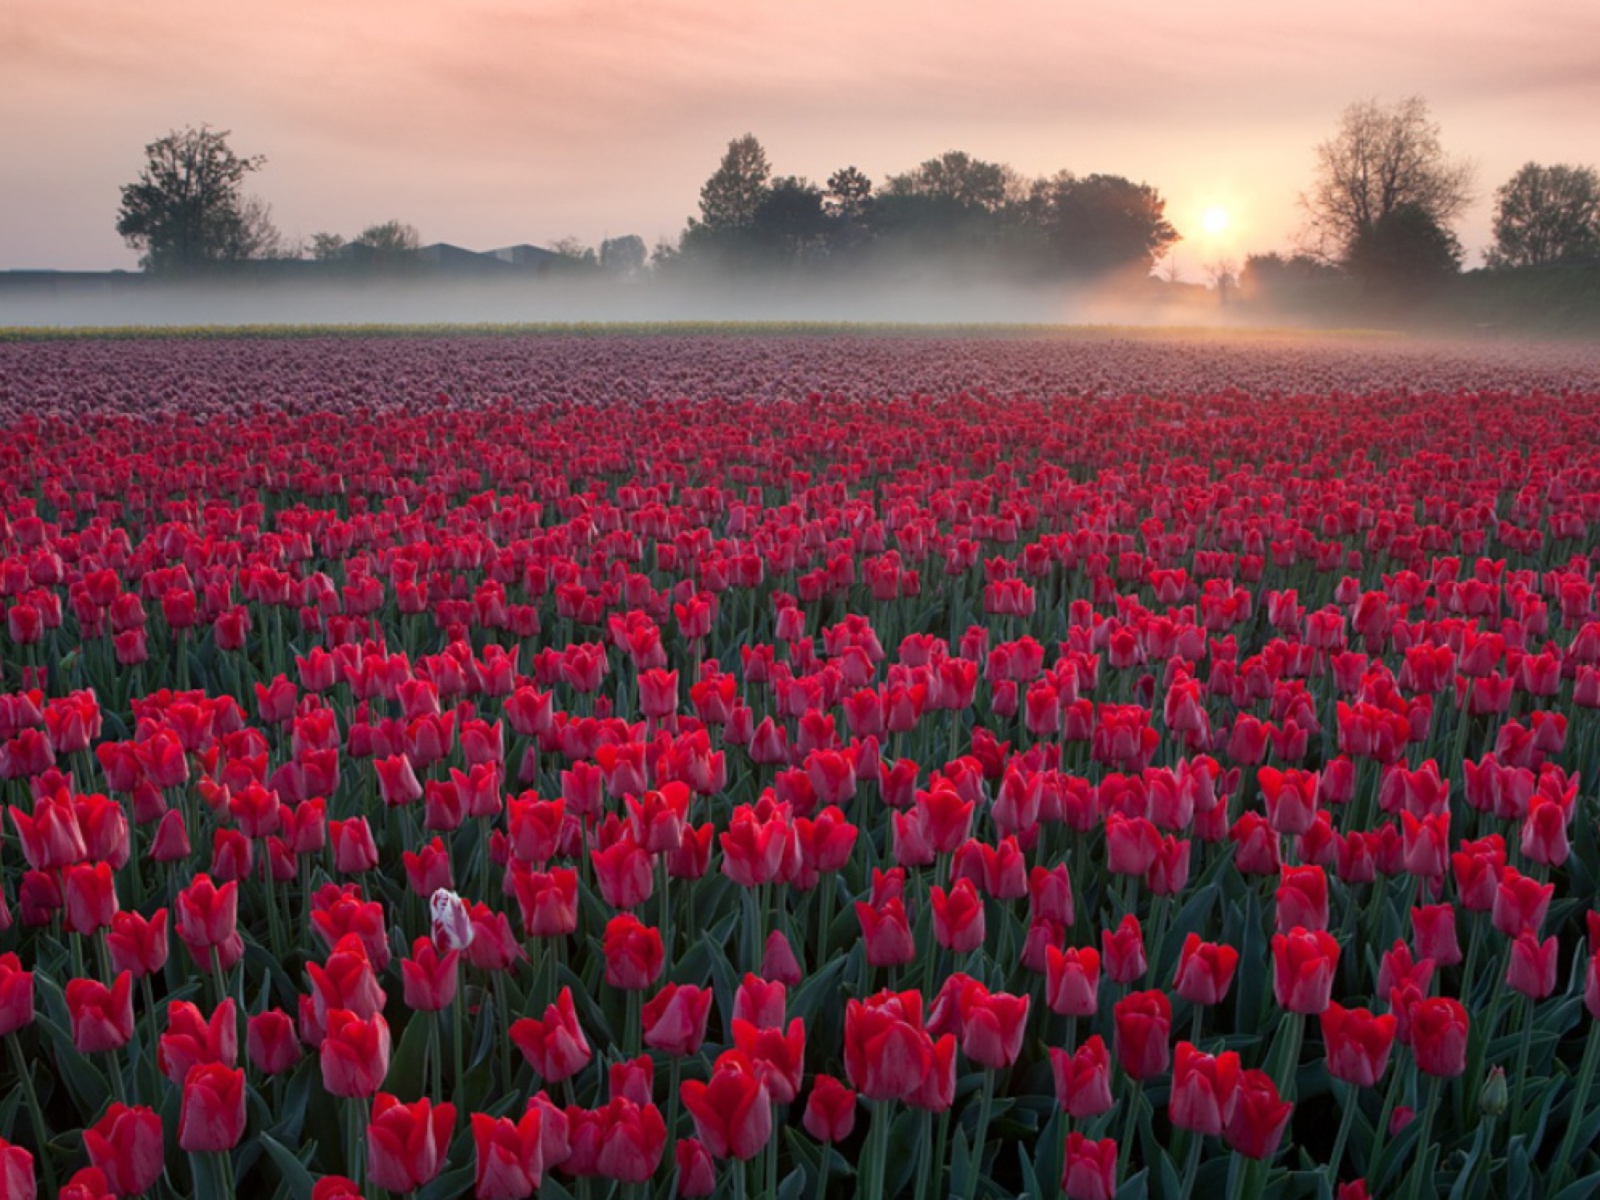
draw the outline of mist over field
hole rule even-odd
[[[76,287],[63,284],[0,290],[0,327],[56,327],[527,323],[588,323],[686,321],[804,321],[870,323],[943,323],[1189,325],[1229,323],[1233,315],[1210,292],[1198,287],[1121,286],[1078,287],[973,281],[943,274],[924,277],[820,282],[771,279],[640,281],[362,281],[182,283],[134,278],[110,286]]]

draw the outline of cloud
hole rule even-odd
[[[174,126],[204,121],[233,130],[238,148],[270,158],[259,184],[287,228],[344,228],[395,214],[435,235],[474,244],[638,229],[648,237],[678,229],[727,140],[750,129],[765,140],[777,169],[820,176],[850,161],[879,177],[956,145],[1036,173],[1067,166],[1146,178],[1176,200],[1245,184],[1265,242],[1285,236],[1314,146],[1352,98],[1426,94],[1445,127],[1446,143],[1497,173],[1536,152],[1578,162],[1600,159],[1592,113],[1600,103],[1591,47],[1600,43],[1600,8],[1553,1],[1476,4],[1351,0],[1337,11],[1252,0],[1146,3],[1135,20],[1119,7],[1058,0],[998,0],[978,10],[952,0],[815,0],[802,6],[763,0],[585,0],[416,0],[331,4],[292,0],[233,7],[188,0],[9,0],[0,14],[0,115],[36,166],[0,181],[0,202],[28,231],[0,230],[0,267],[24,254],[128,256],[102,225],[81,229],[86,196],[110,196],[138,165],[138,146]]]

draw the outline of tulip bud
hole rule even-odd
[[[1478,1098],[1478,1107],[1481,1114],[1491,1118],[1501,1116],[1506,1110],[1509,1103],[1508,1090],[1504,1068],[1496,1065],[1490,1071],[1480,1091]]]

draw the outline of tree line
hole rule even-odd
[[[747,133],[733,140],[700,190],[698,210],[677,239],[662,239],[650,253],[637,234],[608,239],[595,249],[566,238],[549,247],[567,267],[620,274],[783,271],[821,272],[931,262],[1015,278],[1090,279],[1119,275],[1144,278],[1182,237],[1166,217],[1166,201],[1153,186],[1112,174],[1025,176],[1011,168],[955,149],[876,183],[855,165],[841,167],[820,184],[796,175],[775,175],[761,141]],[[1386,105],[1368,99],[1349,106],[1330,137],[1316,147],[1312,184],[1299,198],[1306,220],[1297,252],[1250,255],[1244,266],[1244,284],[1262,289],[1334,275],[1357,278],[1368,288],[1399,292],[1420,291],[1461,270],[1464,255],[1452,227],[1474,198],[1475,168],[1444,150],[1440,128],[1419,96]],[[300,245],[287,245],[273,224],[270,207],[246,191],[246,179],[265,165],[264,157],[239,157],[228,144],[229,134],[204,127],[175,131],[147,146],[140,178],[124,187],[116,227],[150,272],[178,274],[251,259],[289,257],[345,261],[378,269],[413,258],[421,240],[413,227],[394,220],[373,224],[351,238],[320,232]],[[1528,163],[1495,191],[1494,245],[1484,259],[1490,269],[1538,268],[1600,262],[1600,177],[1592,166]],[[1218,282],[1233,272],[1220,264],[1210,272]]]

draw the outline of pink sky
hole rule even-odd
[[[1478,163],[1478,201],[1458,228],[1474,266],[1488,241],[1493,189],[1525,161],[1600,163],[1600,6],[1589,0],[1459,3],[1358,0],[1315,6],[1260,0],[1148,0],[1137,7],[1062,0],[998,0],[982,6],[938,0],[498,2],[475,0],[222,4],[209,0],[6,0],[0,8],[0,267],[131,268],[137,258],[113,232],[119,186],[137,176],[144,143],[191,122],[231,130],[234,149],[269,159],[251,182],[290,237],[401,218],[435,239],[480,248],[573,235],[588,243],[623,233],[676,237],[729,139],[750,130],[764,142],[775,171],[820,179],[849,163],[878,180],[952,147],[1038,175],[1061,169],[1121,174],[1157,186],[1180,233],[1179,268],[1194,278],[1211,259],[1291,246],[1314,152],[1350,100],[1424,94],[1442,125],[1446,149]],[[1202,233],[1199,216],[1212,205],[1227,208],[1233,224],[1221,238]]]

